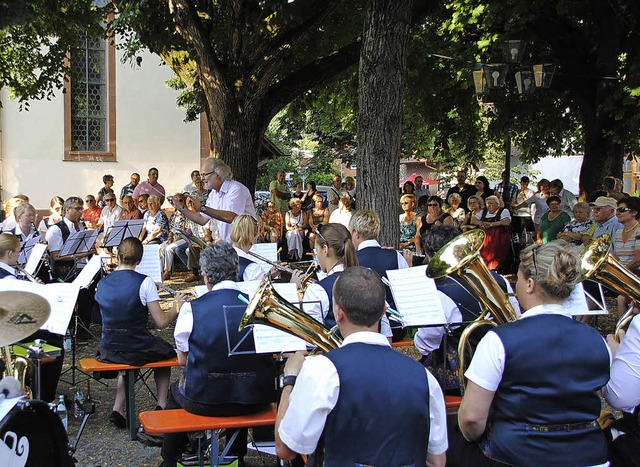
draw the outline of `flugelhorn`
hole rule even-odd
[[[333,331],[328,329],[310,316],[280,296],[273,288],[270,278],[267,274],[261,282],[245,311],[239,326],[239,331],[252,324],[262,324],[279,329],[302,339],[310,343],[320,350],[327,352],[340,346],[342,341]]]
[[[428,266],[427,275],[434,279],[449,276],[464,287],[471,295],[483,305],[483,310],[478,318],[467,326],[461,334],[458,346],[459,370],[461,389],[465,388],[464,375],[467,365],[465,352],[470,349],[469,339],[471,335],[478,327],[487,325],[494,326],[517,320],[518,316],[506,293],[500,287],[484,263],[480,256],[479,252],[484,243],[486,237],[485,232],[479,229],[474,229],[461,234],[441,248],[432,258]],[[486,319],[489,312],[493,319]]]
[[[610,254],[611,242],[611,238],[607,233],[594,239],[586,246],[581,255],[581,267],[583,280],[592,280],[602,284],[634,302],[640,305],[640,279],[619,263],[619,261]],[[625,313],[618,322],[615,329],[614,338],[619,342],[619,330],[626,328],[635,315],[632,313]]]

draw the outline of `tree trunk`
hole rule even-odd
[[[371,0],[365,26],[359,71],[360,88],[359,92],[358,147],[356,159],[358,170],[358,208],[375,210],[380,216],[382,226],[380,244],[397,247],[399,238],[398,209],[398,190],[403,111],[403,96],[406,65],[406,51],[411,21],[412,0]]]

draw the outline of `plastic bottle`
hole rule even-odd
[[[72,346],[72,342],[71,335],[70,331],[67,329],[67,330],[64,337],[63,346],[65,351],[70,351]]]
[[[64,427],[65,431],[67,431],[68,425],[68,420],[67,409],[65,403],[64,395],[60,393],[59,398],[59,400],[58,404],[56,408],[56,411],[59,417],[60,417]]]
[[[75,394],[74,415],[76,419],[81,419],[83,418],[85,414],[82,408],[82,407],[85,402],[85,398],[80,388],[78,387]]]

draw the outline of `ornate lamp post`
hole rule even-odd
[[[544,63],[529,65],[523,63],[525,52],[526,42],[521,40],[504,40],[501,45],[501,55],[502,61],[478,64],[473,73],[475,92],[481,105],[492,108],[494,112],[502,114],[506,120],[505,145],[505,167],[503,181],[503,199],[506,207],[510,205],[511,139],[511,126],[513,115],[511,106],[529,100],[536,90],[549,88],[555,71],[555,65],[551,63]]]

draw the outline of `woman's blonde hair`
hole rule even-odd
[[[19,205],[25,202],[25,200],[19,197],[13,197],[11,198],[5,202],[4,207],[5,216],[9,217],[10,216],[14,213],[15,208]]]
[[[321,195],[317,194],[312,197],[312,200],[315,202],[319,201],[322,202],[324,201]]]
[[[234,245],[242,249],[249,248],[253,245],[258,235],[258,225],[255,219],[250,214],[242,214],[235,218],[232,224],[231,239]]]
[[[467,207],[469,207],[469,201],[473,200],[472,199],[477,201],[480,209],[484,209],[485,205],[484,201],[481,196],[475,195],[471,196],[470,196],[467,201]]]
[[[413,194],[405,194],[401,196],[400,200],[401,202],[405,199],[410,199],[408,200],[412,201],[414,206],[416,205],[417,199],[415,195]]]
[[[20,204],[14,209],[14,216],[16,220],[16,221],[29,209],[30,209],[36,214],[37,212],[34,206],[27,202],[24,202]]]
[[[520,268],[525,278],[533,278],[546,295],[555,299],[565,300],[569,296],[577,284],[582,278],[580,267],[580,255],[578,249],[563,240],[557,240],[543,245],[537,244],[529,246],[520,255]]]
[[[336,223],[320,224],[316,229],[317,234],[314,241],[322,246],[327,245],[334,253],[339,262],[343,264],[345,268],[353,266],[358,266],[358,262],[355,247],[352,241],[351,235],[349,231],[344,225]]]
[[[18,251],[20,248],[20,241],[17,236],[10,233],[2,233],[0,236],[0,257],[4,257],[10,251]]]

